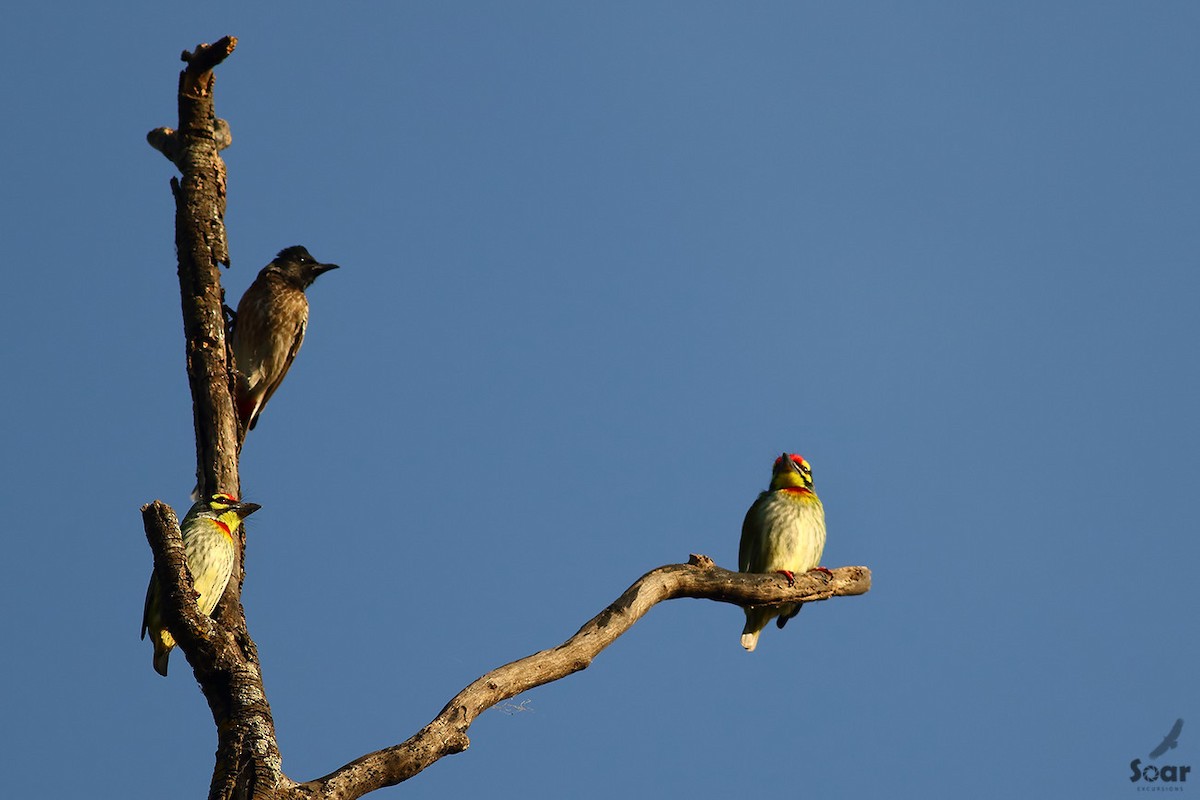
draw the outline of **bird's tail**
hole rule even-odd
[[[777,612],[774,608],[753,606],[745,608],[746,622],[741,635],[741,644],[749,653],[756,648],[759,636],[762,630]]]
[[[153,665],[156,672],[164,677],[168,675],[168,665],[169,655],[175,644],[173,637],[165,630],[160,631],[152,631],[152,639],[154,648]]]
[[[170,649],[164,649],[160,650],[156,644],[153,662],[154,670],[162,676],[166,677],[168,673],[168,664]]]

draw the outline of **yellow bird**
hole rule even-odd
[[[782,573],[792,585],[796,573],[804,573],[818,567],[823,551],[826,535],[823,505],[813,489],[812,472],[808,463],[801,455],[784,453],[775,461],[769,489],[761,493],[749,509],[744,520],[739,550],[739,571],[747,573]],[[745,608],[746,622],[741,637],[741,644],[748,651],[755,650],[761,631],[773,617],[780,630],[800,609],[803,604],[791,603],[774,606],[750,606]]]
[[[224,592],[231,575],[237,555],[237,546],[234,536],[245,518],[261,507],[257,504],[239,502],[233,495],[218,493],[203,501],[195,502],[180,525],[188,568],[193,578],[197,605],[203,614],[210,616]],[[166,676],[170,651],[175,647],[175,639],[164,626],[161,614],[161,590],[156,573],[152,573],[146,596],[141,635],[142,640],[150,632],[154,649],[153,666],[160,675]]]

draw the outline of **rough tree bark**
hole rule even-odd
[[[442,757],[468,748],[468,729],[481,712],[520,693],[587,668],[592,660],[659,602],[686,596],[742,605],[821,601],[831,597],[863,594],[870,589],[870,571],[862,566],[799,575],[791,588],[779,575],[740,574],[717,567],[707,556],[693,556],[688,564],[664,565],[645,574],[566,642],[490,671],[458,693],[427,726],[402,743],[363,756],[318,779],[298,784],[283,773],[271,712],[265,694],[255,646],[248,632],[240,595],[244,574],[245,528],[239,536],[239,555],[231,581],[211,619],[198,612],[175,513],[159,500],[142,507],[145,530],[163,592],[163,613],[208,702],[218,731],[218,746],[209,799],[348,800],[409,779]],[[203,493],[217,490],[239,495],[237,420],[232,401],[232,373],[226,351],[219,264],[230,264],[224,228],[225,166],[218,152],[231,142],[229,127],[215,116],[213,69],[234,51],[236,38],[227,37],[182,56],[187,65],[179,77],[179,129],[160,128],[148,133],[148,141],[178,167],[182,177],[170,181],[176,204],[176,239],[189,380],[193,398],[199,482]]]
[[[218,490],[240,496],[237,456],[238,424],[232,398],[232,375],[227,354],[219,264],[229,264],[224,221],[227,172],[218,151],[230,143],[228,125],[219,124],[215,114],[213,69],[234,51],[236,39],[229,36],[181,55],[187,66],[180,73],[178,91],[178,131],[162,128],[148,133],[148,142],[175,163],[182,176],[170,182],[176,205],[176,240],[188,377],[193,399],[199,488],[203,496]],[[143,508],[144,524],[155,555],[155,569],[165,590],[164,617],[169,630],[183,632],[179,641],[206,698],[218,730],[217,756],[209,795],[212,799],[272,797],[284,782],[271,712],[264,693],[255,645],[249,636],[240,597],[244,577],[245,525],[238,531],[238,556],[231,579],[210,623],[198,612],[185,563],[177,523],[163,504]]]

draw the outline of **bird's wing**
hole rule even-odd
[[[760,507],[765,493],[762,493],[748,511],[744,519],[739,546],[739,571],[744,572],[757,571],[755,562],[761,559],[756,557],[761,550],[762,546],[761,538]]]
[[[152,597],[154,592],[156,580],[156,575],[152,572],[151,578],[147,589],[140,638],[144,640],[146,632],[148,628],[148,619]]]
[[[256,425],[258,417],[286,376],[299,351],[305,337],[307,320],[305,316],[296,327],[291,346],[285,359],[274,380],[265,389],[262,400],[258,405],[258,409],[248,427],[252,430]]]
[[[1149,757],[1151,759],[1156,759],[1167,751],[1170,746],[1170,739],[1168,738],[1158,745],[1155,749],[1150,752]]]

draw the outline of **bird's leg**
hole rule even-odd
[[[823,567],[819,566],[808,571],[812,572],[814,571],[823,573],[832,578],[832,573],[830,569]]]
[[[788,570],[777,570],[776,572],[782,575],[786,578],[788,586],[790,587],[794,586],[795,582],[794,573]]]

